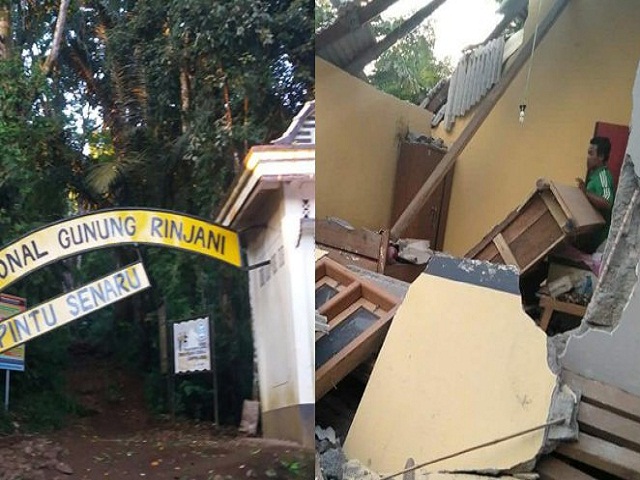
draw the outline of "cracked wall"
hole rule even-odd
[[[602,274],[580,328],[554,339],[558,351],[563,351],[558,360],[561,366],[586,377],[616,386],[630,393],[640,395],[640,298],[640,285],[638,272],[640,267],[640,149],[640,92],[640,64],[632,92],[633,105],[630,136],[613,210],[612,225],[605,250]]]

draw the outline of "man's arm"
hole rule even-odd
[[[578,182],[578,186],[585,195],[594,208],[598,210],[601,214],[606,214],[610,212],[612,208],[612,204],[611,201],[605,198],[587,190],[585,183],[583,180],[579,178],[575,180]]]

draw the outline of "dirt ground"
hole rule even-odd
[[[0,480],[157,479],[161,480],[304,479],[313,478],[314,452],[289,442],[267,439],[238,437],[237,429],[230,427],[216,427],[210,423],[176,422],[151,418],[146,411],[142,396],[141,382],[112,369],[109,365],[91,364],[74,372],[69,380],[80,403],[93,414],[76,420],[60,431],[45,435],[0,437]]]

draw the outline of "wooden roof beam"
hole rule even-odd
[[[385,51],[392,46],[399,40],[415,29],[439,7],[447,0],[432,0],[429,4],[422,8],[396,28],[380,41],[356,57],[344,70],[354,75],[361,71],[366,65],[380,56]]]
[[[399,0],[373,0],[365,5],[357,8],[340,16],[334,23],[318,33],[316,36],[316,49],[321,50],[326,47],[361,27]]]

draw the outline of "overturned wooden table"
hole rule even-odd
[[[606,221],[591,205],[579,188],[538,179],[535,192],[528,197],[525,203],[512,212],[499,224],[495,227],[473,248],[464,257],[499,263],[515,265],[523,276],[565,239],[591,233],[604,225]]]

